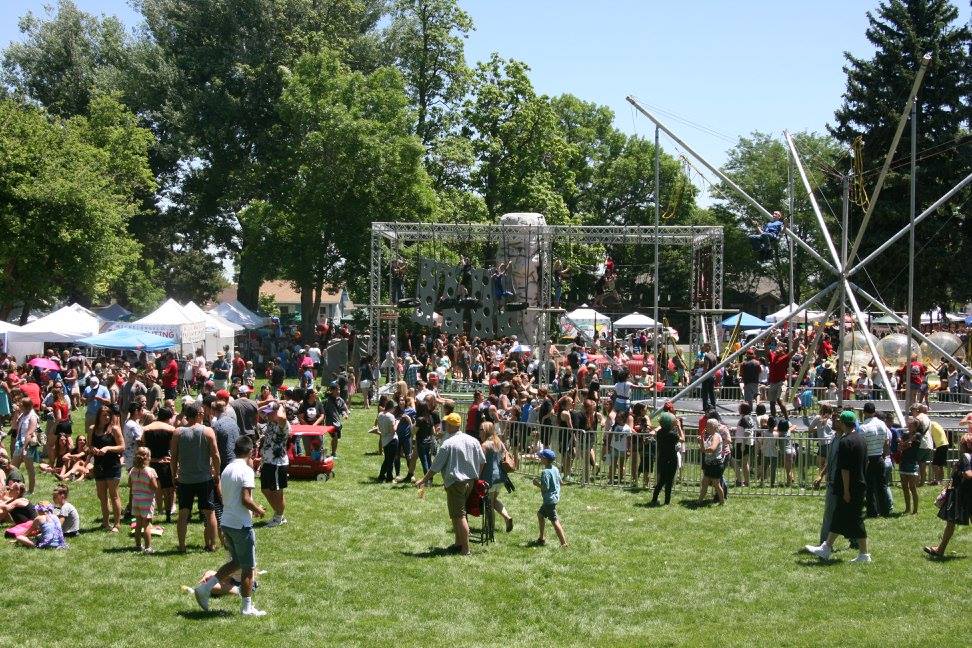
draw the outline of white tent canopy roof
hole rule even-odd
[[[188,315],[192,317],[197,317],[205,322],[207,330],[217,332],[221,338],[232,338],[236,331],[243,330],[242,326],[232,323],[217,315],[210,314],[203,311],[195,302],[189,301],[183,308]]]
[[[821,311],[805,310],[793,319],[798,324],[804,321],[815,323],[822,322],[825,317],[825,313]],[[791,304],[774,313],[767,316],[765,320],[772,323],[784,319],[799,308],[795,304]]]
[[[209,311],[209,312],[220,316],[231,322],[241,326],[247,329],[254,329],[269,325],[269,318],[263,317],[258,315],[236,300],[224,302]]]
[[[651,318],[638,312],[634,312],[615,321],[613,325],[615,329],[640,329],[655,327],[655,321]]]
[[[947,313],[943,314],[941,308],[937,308],[933,310],[923,313],[921,317],[921,323],[925,324],[947,322],[957,322],[964,321],[964,317]]]
[[[593,324],[596,320],[598,324],[610,324],[610,318],[603,314],[584,305],[583,306],[565,314],[565,317],[573,321],[578,324]]]
[[[193,316],[185,309],[173,299],[168,299],[165,303],[148,315],[136,321],[135,323],[150,325],[169,325],[192,324],[204,323],[205,319],[201,316]]]
[[[43,353],[45,343],[73,343],[80,339],[98,334],[102,325],[102,320],[89,310],[75,303],[61,308],[22,327],[10,329],[5,332],[7,340],[7,351],[16,357],[21,358],[31,354]]]
[[[73,304],[61,308],[20,328],[20,333],[53,333],[62,338],[70,338],[70,341],[99,333],[102,321],[99,317],[87,309],[77,304]],[[46,341],[61,341],[58,337],[46,339]]]
[[[0,321],[0,333],[4,333],[12,331],[18,331],[21,327],[17,325],[1,320]]]

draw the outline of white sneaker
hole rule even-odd
[[[273,516],[266,524],[266,528],[276,527],[283,523],[283,519],[277,516]]]
[[[868,553],[861,553],[855,558],[848,562],[855,563],[872,563],[872,556]]]
[[[245,616],[262,617],[268,614],[267,612],[262,610],[257,609],[254,605],[249,608],[241,610],[241,614]]]
[[[818,546],[810,545],[806,545],[805,548],[808,552],[822,560],[830,560],[832,551],[831,548],[828,544],[824,543]]]
[[[198,604],[203,611],[209,611],[209,605],[211,590],[207,588],[206,589],[204,584],[196,587],[193,591]]]

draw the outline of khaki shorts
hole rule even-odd
[[[451,519],[455,519],[463,517],[466,513],[466,502],[475,482],[474,480],[466,480],[464,481],[456,482],[446,488],[448,512]]]
[[[773,383],[769,385],[768,396],[768,400],[771,402],[784,399],[786,382],[779,382],[777,383]]]

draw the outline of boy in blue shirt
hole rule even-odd
[[[556,457],[555,452],[549,449],[544,449],[537,455],[543,466],[540,478],[535,478],[533,483],[541,489],[542,499],[542,504],[537,513],[539,524],[539,536],[535,544],[541,546],[546,544],[545,537],[545,520],[550,519],[562,547],[567,547],[567,542],[564,531],[556,511],[556,506],[560,499],[561,477],[559,470],[553,463]]]
[[[778,241],[783,231],[784,227],[783,216],[778,210],[773,213],[773,219],[765,225],[760,233],[749,235],[749,240],[752,248],[760,261],[765,261],[770,259],[772,255],[772,243]]]

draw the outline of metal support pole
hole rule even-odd
[[[931,53],[926,53],[923,57],[916,75],[907,101],[899,119],[896,130],[883,165],[869,200],[867,208],[850,252],[849,258],[855,258],[884,183],[909,115],[913,110],[916,96],[921,85],[931,59]]]
[[[768,219],[773,217],[771,213],[722,172],[702,157],[652,114],[641,106],[634,97],[628,96],[627,101],[684,149],[735,191],[739,195],[753,206]],[[818,252],[792,232],[788,230],[787,235],[793,238],[796,243],[821,264],[832,271],[837,272],[836,268],[822,257]]]
[[[847,378],[842,354],[844,345],[846,309],[846,289],[842,281],[839,291],[840,304],[838,328],[838,349],[837,353],[838,369],[838,406],[842,408]],[[843,178],[842,197],[842,226],[841,249],[841,268],[846,267],[847,256],[849,217],[849,191],[850,185],[849,176],[845,174]]]
[[[792,231],[794,224],[794,197],[793,174],[793,164],[792,157],[788,156],[788,170],[787,186],[789,230]],[[794,273],[795,252],[793,239],[788,236],[789,272],[789,297],[788,306],[795,304]],[[791,324],[788,328],[788,352],[792,357],[794,336],[793,331],[794,327]],[[787,372],[787,383],[788,393],[793,393],[792,375],[791,372]]]
[[[916,178],[917,156],[917,99],[911,104],[911,137],[910,184],[909,225],[909,261],[908,306],[907,310],[909,327],[913,326],[914,318],[914,282],[915,260],[915,229],[916,207]],[[913,391],[911,376],[911,337],[910,330],[907,334],[908,340],[908,355],[905,374],[906,384],[906,403],[910,405]]]
[[[972,174],[969,174],[956,185],[915,218],[912,225],[911,223],[900,230],[847,272],[848,279],[880,255],[901,238],[906,235],[925,219],[972,182]]]
[[[713,376],[716,372],[729,364],[765,338],[801,313],[820,298],[834,290],[838,284],[834,282],[801,304],[791,313],[766,329],[724,359],[680,391],[670,399],[673,403],[681,398],[705,380]],[[652,413],[652,417],[658,414],[657,410]]]
[[[655,223],[654,259],[653,292],[654,303],[653,316],[653,348],[655,372],[652,388],[652,408],[657,410],[658,346],[659,288],[659,245],[658,230],[660,222],[660,129],[656,124],[654,143],[654,164],[655,198],[654,213]]]
[[[808,177],[803,166],[791,135],[787,132],[783,132],[794,162],[796,166],[802,182],[808,194],[812,209],[816,217],[818,226],[825,241],[829,252],[834,263],[838,268],[842,269],[840,260],[828,230],[821,210],[818,204]]]
[[[868,293],[858,285],[851,283],[851,287],[861,296],[888,316],[895,320],[897,324],[909,329],[914,336],[926,344],[957,368],[957,370],[972,378],[972,369],[966,366],[959,360],[949,353],[907,322],[884,304]]]
[[[843,282],[846,296],[854,312],[858,324],[861,329],[870,352],[878,370],[881,381],[886,393],[889,397],[894,412],[899,423],[903,428],[907,425],[898,401],[897,396],[891,385],[886,368],[877,351],[876,343],[866,322],[866,318],[861,309],[847,279],[843,278]]]

